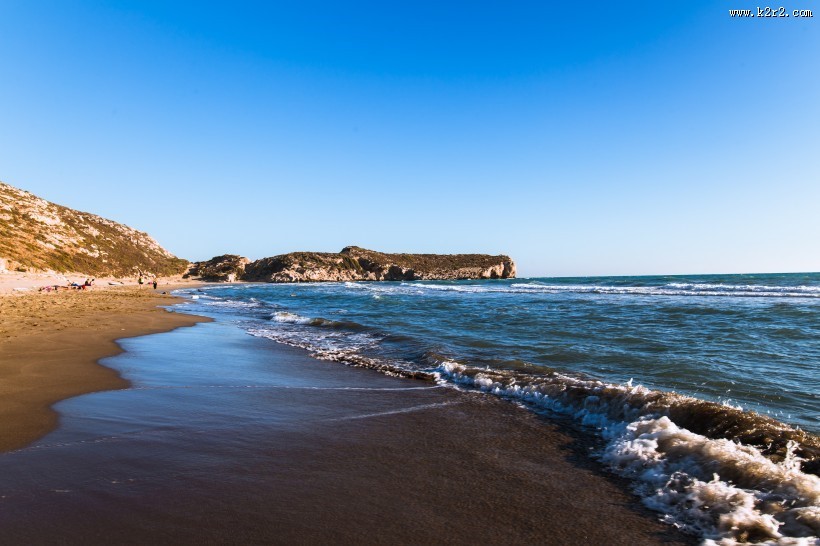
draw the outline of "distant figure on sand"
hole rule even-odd
[[[154,277],[153,280],[153,289],[156,290],[157,288],[158,282],[156,277]]]
[[[141,289],[144,282],[144,280],[142,276],[140,275],[138,279],[138,283]]]

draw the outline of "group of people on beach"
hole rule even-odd
[[[94,284],[96,280],[95,278],[86,278],[83,283],[71,282],[64,285],[56,284],[43,286],[38,290],[41,292],[49,292],[63,290],[83,290],[90,289]],[[144,284],[151,284],[154,290],[156,290],[158,286],[158,280],[156,276],[150,278],[146,275],[140,273],[137,282],[141,289]],[[119,283],[109,282],[109,284],[123,284]]]
[[[63,286],[57,284],[44,286],[39,289],[40,292],[44,292],[59,291],[60,289],[67,290],[81,290],[90,289],[93,285],[96,280],[95,278],[86,278],[82,284],[75,282],[71,282]]]
[[[140,288],[145,284],[149,282],[147,276],[142,276],[144,275],[140,274],[138,281]],[[158,281],[156,276],[155,275],[151,281],[150,281],[152,285],[154,290],[156,290],[158,285]]]

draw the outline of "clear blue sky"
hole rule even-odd
[[[0,7],[0,180],[73,208],[93,212],[147,231],[174,253],[192,260],[229,252],[257,258],[295,250],[337,251],[349,243],[385,251],[509,253],[517,260],[521,276],[790,271],[820,271],[820,2],[798,0],[787,9],[814,8],[815,19],[731,19],[728,8],[757,8],[749,0],[621,2],[242,2],[50,2],[3,0]]]

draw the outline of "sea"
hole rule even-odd
[[[406,378],[407,385],[433,385],[498,399],[591,438],[591,456],[607,471],[626,478],[633,492],[665,522],[710,543],[820,544],[820,277],[820,273],[547,278],[442,281],[216,285],[177,291],[188,301],[181,309],[232,324],[248,335],[307,350],[314,358]]]

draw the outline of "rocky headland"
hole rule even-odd
[[[243,278],[245,274],[245,269],[249,261],[248,259],[237,255],[228,254],[218,256],[206,261],[192,263],[184,276],[186,278],[194,277],[206,282],[234,282]]]
[[[434,254],[387,254],[350,245],[338,253],[296,252],[265,258],[251,262],[236,255],[223,255],[204,262],[193,263],[189,275],[211,281],[240,281],[282,283],[305,282],[448,280],[469,279],[495,279],[514,278],[516,273],[515,264],[509,256],[501,255],[469,254],[440,255]]]
[[[433,254],[384,253],[349,245],[337,253],[315,252],[294,252],[252,261],[238,255],[225,254],[206,261],[191,263],[170,253],[148,234],[96,215],[71,209],[42,199],[30,193],[0,182],[0,273],[16,272],[29,273],[70,273],[90,276],[123,278],[141,275],[172,276],[186,272],[185,277],[210,282],[268,282],[275,283],[349,281],[393,281],[515,278],[516,268],[513,259],[504,255],[468,254],[437,255]]]

